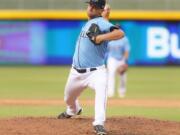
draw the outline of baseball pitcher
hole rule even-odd
[[[88,87],[92,88],[95,92],[95,118],[93,124],[94,129],[97,135],[106,135],[107,133],[104,127],[105,117],[106,104],[107,98],[107,72],[104,64],[105,54],[107,50],[107,41],[114,40],[122,38],[124,34],[122,30],[110,23],[101,16],[105,6],[106,2],[105,0],[88,0],[87,14],[89,19],[87,23],[83,27],[77,40],[76,45],[75,53],[74,53],[72,66],[65,88],[65,92],[64,99],[67,105],[66,111],[62,113],[58,116],[59,119],[70,118],[76,115],[80,115],[82,111],[82,108],[78,102],[78,98],[81,93],[84,89]]]

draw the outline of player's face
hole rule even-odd
[[[101,16],[101,15],[103,11],[102,9],[98,9],[94,6],[89,4],[87,8],[87,14],[90,20],[91,19],[95,17],[100,16]]]
[[[87,9],[87,14],[89,18],[93,18],[94,15],[93,8],[89,3]]]

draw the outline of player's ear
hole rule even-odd
[[[94,11],[96,9],[95,6],[92,5],[91,7],[91,11]]]
[[[91,11],[95,11],[93,10],[95,9],[92,5],[91,10]]]

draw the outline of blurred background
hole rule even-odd
[[[71,63],[77,37],[87,18],[85,12],[86,7],[85,0],[67,0],[69,1],[61,0],[37,0],[33,1],[23,0],[0,0],[1,17],[0,26],[1,29],[0,34],[0,64],[15,64],[50,65],[70,65]],[[131,53],[129,61],[129,65],[175,65],[180,64],[180,53],[179,42],[180,24],[178,18],[180,16],[178,10],[180,4],[178,0],[161,0],[157,1],[153,0],[109,0],[109,3],[114,11],[112,11],[111,20],[114,24],[119,23],[125,31],[128,38],[129,38],[131,46]],[[69,39],[65,39],[66,35],[68,35]],[[78,12],[74,16],[74,11]]]
[[[0,117],[21,116],[55,116],[61,111],[65,109],[65,105],[56,105],[58,104],[45,105],[43,101],[63,100],[64,88],[71,64],[77,38],[81,28],[87,20],[86,13],[86,7],[85,0],[0,0]],[[130,104],[126,106],[115,105],[108,108],[108,116],[116,115],[125,116],[144,116],[148,117],[180,121],[180,43],[180,0],[110,0],[108,1],[112,8],[111,22],[120,24],[124,30],[129,40],[131,47],[129,62],[130,66],[128,73],[128,90],[126,100],[146,102],[156,101],[160,103],[147,106],[138,102],[135,106]],[[92,91],[87,91],[80,97],[83,99],[94,99]],[[93,115],[93,105],[89,108],[85,106],[85,116]],[[35,105],[35,101],[42,100],[42,104]],[[119,98],[116,95],[114,99]],[[34,104],[29,103],[32,101]]]
[[[84,10],[85,4],[84,6],[84,1],[86,0],[48,0],[30,0],[32,1],[24,0],[1,0],[0,3],[1,3],[0,8],[3,9],[59,9],[71,9]],[[180,4],[179,0],[138,0],[108,0],[109,3],[113,9],[123,9],[144,10],[179,10],[179,4]]]

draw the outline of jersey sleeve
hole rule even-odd
[[[115,29],[120,29],[108,21],[104,19],[103,19],[99,22],[98,23],[99,25],[101,30],[106,33],[109,32],[113,31]]]

